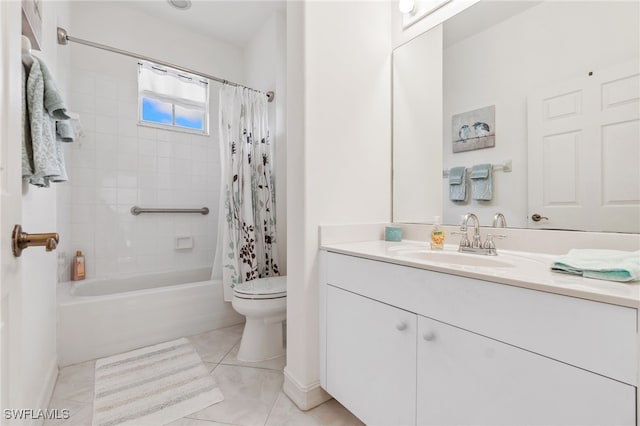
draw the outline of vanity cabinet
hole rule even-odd
[[[338,400],[347,406],[367,424],[384,424],[388,425],[415,424],[416,404],[415,394],[416,378],[416,347],[417,315],[334,287],[328,287],[327,292],[327,330],[331,338],[327,343],[327,390]]]
[[[322,252],[320,277],[321,323],[321,386],[367,424],[486,424],[636,425],[636,403],[638,334],[636,309],[612,305],[334,253]]]
[[[635,391],[633,387],[510,345],[427,318],[419,317],[418,334],[417,391],[417,425],[473,424],[498,425],[534,424],[577,425],[633,424],[635,420]]]

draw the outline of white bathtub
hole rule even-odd
[[[221,282],[210,280],[211,268],[141,275],[110,279],[95,279],[58,284],[57,336],[59,364],[64,366],[119,353],[137,348],[244,322],[243,317],[235,312],[230,303],[224,302]]]

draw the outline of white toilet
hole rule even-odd
[[[286,316],[286,290],[287,280],[285,275],[280,277],[268,277],[245,282],[234,287],[232,305],[235,310],[246,317],[246,322],[237,358],[238,360],[248,362],[257,362],[279,357],[284,355],[283,328],[283,322]]]

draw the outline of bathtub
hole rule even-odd
[[[140,275],[109,279],[92,279],[75,282],[59,283],[57,291],[57,334],[59,365],[65,366],[107,356],[174,339],[244,322],[244,317],[235,312],[230,303],[224,302],[221,281],[210,280],[211,268],[199,269]]]

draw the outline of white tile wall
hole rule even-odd
[[[69,182],[60,185],[58,200],[60,207],[63,247],[69,262],[77,249],[85,253],[88,278],[208,266],[213,262],[217,229],[219,186],[219,158],[217,130],[217,104],[211,104],[211,136],[192,135],[137,125],[137,74],[133,72],[129,80],[72,68],[73,83],[70,92],[70,109],[80,114],[84,136],[68,148]],[[210,208],[210,214],[206,216],[189,214],[161,214],[133,216],[129,210],[134,205],[146,207]],[[193,236],[193,249],[175,250],[176,236]]]

